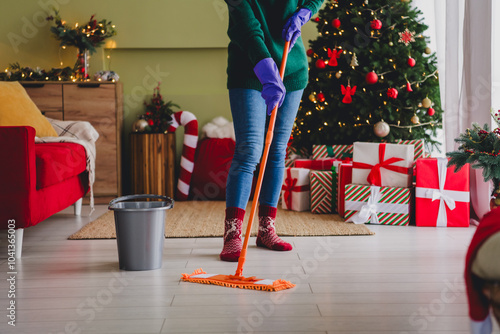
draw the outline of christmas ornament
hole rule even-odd
[[[382,28],[382,22],[380,20],[376,19],[372,21],[371,21],[370,25],[371,29],[376,30],[378,30]]]
[[[307,56],[311,57],[315,54],[314,53],[313,49],[308,49],[306,52]]]
[[[431,54],[432,52],[431,48],[427,47],[426,47],[424,51],[426,55],[427,54]]]
[[[390,98],[396,99],[398,95],[398,90],[395,88],[389,88],[387,91],[387,96]]]
[[[416,63],[415,59],[410,57],[409,57],[407,62],[410,67],[414,67]]]
[[[368,84],[375,84],[378,80],[378,75],[373,71],[368,73],[367,74],[365,78],[365,79]]]
[[[432,101],[427,97],[422,100],[422,105],[424,108],[428,108],[431,107],[432,103]]]
[[[324,69],[326,66],[326,64],[324,60],[320,59],[318,59],[315,64],[316,68],[320,69]]]
[[[311,93],[309,96],[309,100],[312,102],[316,102],[316,95],[315,97],[314,93]]]
[[[333,27],[338,29],[340,27],[341,23],[341,21],[337,18],[332,20],[332,25]]]
[[[148,122],[144,119],[138,119],[133,123],[132,128],[134,132],[144,132],[147,126],[148,126]]]
[[[419,117],[417,115],[413,115],[411,119],[411,122],[414,124],[419,124]]]
[[[353,53],[353,55],[351,61],[350,66],[354,67],[359,66],[359,64],[357,58],[356,53]]]
[[[332,50],[329,47],[328,49],[328,57],[330,57],[328,64],[330,66],[334,67],[338,66],[338,64],[337,59],[340,58],[341,53],[342,55],[343,50],[339,50],[337,51],[336,49]]]
[[[386,122],[382,121],[378,121],[374,126],[374,131],[375,135],[381,138],[385,137],[389,134],[390,130],[390,127]]]
[[[337,79],[340,79],[341,77],[341,72],[340,71],[335,74],[335,75]]]
[[[315,23],[316,22],[319,22],[321,20],[319,19],[321,18],[318,17],[314,18]]]
[[[394,45],[392,41],[387,44],[392,47]]]
[[[407,92],[412,92],[413,91],[411,86],[410,82],[407,82],[406,88]]]
[[[435,112],[434,108],[430,107],[429,109],[428,107],[427,113],[429,116],[433,116],[435,113]]]
[[[341,92],[344,97],[342,101],[344,103],[349,104],[352,102],[352,98],[351,96],[355,94],[356,88],[358,86],[355,86],[351,87],[349,83],[347,87],[344,87],[344,85],[341,85]]]
[[[323,102],[325,101],[325,97],[323,93],[321,92],[317,94],[317,99],[319,102]]]
[[[400,37],[398,41],[398,42],[403,43],[407,46],[411,43],[409,42],[415,42],[415,37],[414,39],[415,33],[415,31],[409,31],[407,27],[404,32],[398,32],[398,33]]]

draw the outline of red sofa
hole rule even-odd
[[[20,258],[22,247],[22,237],[24,228],[36,225],[52,215],[74,204],[76,216],[80,214],[82,199],[89,190],[88,173],[86,169],[86,154],[83,146],[73,143],[35,143],[35,128],[28,126],[0,126],[0,229],[12,228],[12,223],[15,223],[16,235],[16,257]]]

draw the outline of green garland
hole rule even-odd
[[[0,81],[70,81],[74,79],[76,74],[76,69],[71,67],[59,68],[53,68],[48,70],[37,68],[34,69],[30,67],[22,67],[18,62],[9,65],[5,72],[0,72]]]

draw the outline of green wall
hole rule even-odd
[[[124,87],[123,162],[125,192],[129,190],[129,142],[128,137],[133,122],[144,112],[143,101],[149,97],[158,81],[162,81],[161,92],[166,100],[170,100],[196,115],[200,128],[216,116],[223,116],[231,120],[226,84],[226,48],[228,41],[226,33],[228,17],[227,8],[223,0],[87,0],[83,1],[67,0],[1,0],[0,7],[1,18],[0,23],[0,70],[7,68],[10,63],[18,62],[23,66],[47,68],[75,65],[76,48],[61,49],[49,30],[51,23],[44,20],[53,7],[59,9],[61,17],[70,24],[86,22],[95,13],[98,20],[105,18],[115,23],[118,34],[91,58],[91,73],[105,69],[117,72]],[[316,27],[309,22],[302,31],[305,42],[316,37]],[[177,156],[181,154],[183,129],[177,130]]]

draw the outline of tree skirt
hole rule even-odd
[[[173,209],[167,210],[165,226],[165,236],[169,238],[215,237],[222,237],[224,232],[224,223],[225,201],[187,201],[185,202],[175,202]],[[285,210],[278,208],[276,223],[277,233],[282,236],[325,236],[348,235],[370,235],[375,234],[364,225],[358,225],[351,223],[346,223],[337,214],[313,214],[309,212],[297,212]],[[116,237],[113,212],[109,211],[85,226],[79,231],[70,236],[69,239],[112,239]],[[256,235],[258,223],[256,218],[252,227],[252,235]],[[245,229],[251,207],[249,203],[244,224]]]

